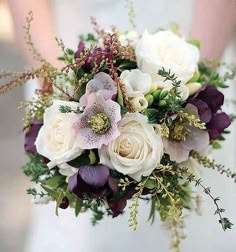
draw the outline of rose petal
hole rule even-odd
[[[96,188],[102,187],[107,183],[109,175],[109,169],[107,166],[101,165],[97,165],[93,166],[81,166],[79,169],[79,174],[83,180],[85,182],[89,185]]]

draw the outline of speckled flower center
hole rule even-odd
[[[185,123],[177,122],[178,123],[174,123],[170,130],[170,136],[171,140],[176,141],[185,141],[187,136],[189,135],[190,131],[188,127],[187,127]]]
[[[108,130],[111,126],[110,121],[108,117],[105,113],[101,112],[94,115],[89,118],[88,123],[90,127],[95,133],[99,134],[103,134],[108,131]]]

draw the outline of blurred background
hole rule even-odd
[[[29,184],[29,180],[22,173],[20,168],[25,161],[23,146],[22,121],[23,113],[17,109],[21,100],[23,99],[23,92],[22,88],[17,88],[10,92],[0,97],[0,113],[1,117],[0,122],[0,202],[0,252],[23,252],[23,246],[30,217],[31,207],[30,198],[25,191]],[[0,69],[2,70],[23,71],[24,62],[18,46],[15,42],[12,22],[10,14],[5,1],[0,0]]]
[[[17,88],[12,91],[0,97],[0,194],[0,252],[23,252],[24,244],[27,238],[27,233],[30,227],[32,207],[31,197],[26,194],[26,190],[30,185],[29,179],[24,176],[20,168],[26,160],[24,155],[23,142],[24,144],[23,134],[21,130],[22,126],[23,111],[17,109],[20,102],[24,97],[22,88]],[[189,239],[183,242],[185,250],[194,252],[199,251],[197,246],[201,247],[210,240],[220,244],[219,237],[223,236],[222,241],[226,242],[229,246],[223,252],[235,252],[236,243],[235,242],[235,230],[226,234],[222,233],[216,219],[212,214],[214,210],[214,206],[210,206],[211,202],[204,196],[205,201],[203,205],[205,218],[201,218],[193,217],[188,220],[189,236],[197,235],[194,240]],[[0,0],[0,69],[5,70],[20,71],[24,70],[26,63],[23,58],[20,47],[16,42],[13,29],[13,24],[7,4],[5,0]],[[223,207],[227,208],[229,218],[236,224],[236,195],[235,184],[227,179],[211,171],[204,171],[204,180],[206,185],[210,185],[214,194],[221,197]],[[236,141],[235,133],[236,129],[235,124],[230,127],[233,132],[230,138],[224,144],[225,152],[218,151],[214,155],[218,161],[235,170],[236,158],[235,152],[236,148]],[[235,53],[235,41],[227,52],[224,58],[230,60],[233,50]],[[226,92],[228,97],[235,98],[236,91],[235,86]],[[201,251],[208,252],[213,252],[212,248],[215,247],[215,251],[220,251],[214,243]],[[65,5],[68,1],[64,1],[64,5],[61,3],[61,14],[64,9]],[[178,14],[181,18],[187,9]],[[228,108],[231,112],[235,112],[235,107]],[[186,1],[187,7],[191,7],[190,1]],[[193,251],[192,247],[197,249]],[[177,9],[178,3],[175,4]],[[64,30],[66,33],[66,26]]]

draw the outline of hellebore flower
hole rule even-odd
[[[111,99],[115,97],[117,93],[117,89],[113,80],[109,75],[103,72],[99,72],[99,73],[95,75],[93,79],[88,82],[86,86],[86,92],[80,99],[80,104],[84,106],[86,106],[88,102],[88,98],[90,94],[94,93],[98,93],[102,95],[105,100]]]
[[[69,178],[69,191],[75,194],[78,198],[82,199],[87,196],[95,198],[104,199],[107,203],[113,213],[113,217],[115,217],[122,213],[127,203],[127,200],[132,197],[135,192],[132,188],[125,193],[119,198],[114,198],[118,190],[118,182],[114,178],[110,176],[110,171],[108,167],[103,165],[97,165],[91,166],[87,165],[85,166],[81,166],[77,174],[75,174]]]
[[[197,107],[199,116],[200,116],[201,121],[206,123],[206,127],[210,137],[210,140],[213,140],[218,139],[224,130],[226,128],[231,124],[229,116],[226,113],[222,112],[218,112],[221,108],[224,102],[224,96],[217,88],[212,86],[204,85],[194,96],[188,99],[188,103],[190,103]]]
[[[186,123],[179,122],[177,118],[177,121],[173,123],[173,127],[170,131],[170,135],[169,139],[163,138],[164,150],[165,153],[169,154],[171,160],[180,163],[185,161],[189,158],[189,154],[191,150],[200,151],[206,148],[209,144],[209,135],[207,131],[191,126]],[[193,104],[188,104],[184,111],[190,114],[194,114],[198,118],[197,108]]]
[[[117,124],[121,119],[120,106],[115,102],[110,99],[105,101],[103,97],[100,93],[91,93],[88,98],[88,104],[85,108],[83,113],[77,119],[74,123],[73,127],[75,130],[76,138],[79,146],[83,149],[93,149],[95,148],[100,149],[103,144],[106,145],[119,136],[121,134],[118,130]]]
[[[25,144],[24,142],[25,151],[30,153],[33,154],[37,154],[37,152],[35,144],[36,139],[38,135],[38,133],[43,124],[42,122],[38,121],[34,121],[31,125],[29,130],[25,135]]]

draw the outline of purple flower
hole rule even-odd
[[[106,101],[100,93],[91,93],[88,98],[88,104],[85,108],[83,113],[79,116],[73,127],[75,130],[76,137],[79,147],[83,149],[93,149],[95,148],[100,149],[103,144],[106,145],[119,136],[121,134],[118,130],[117,124],[121,119],[121,115],[120,106],[115,102],[110,99]]]
[[[31,125],[29,130],[25,135],[25,142],[24,146],[27,153],[28,152],[33,154],[37,154],[37,152],[35,144],[36,139],[38,135],[38,133],[43,124],[41,121],[34,121]]]
[[[194,96],[188,99],[188,103],[190,103],[197,107],[198,111],[201,121],[206,123],[206,127],[210,137],[210,140],[213,140],[218,139],[224,130],[226,128],[231,124],[229,116],[226,113],[222,112],[218,112],[221,108],[221,107],[224,103],[224,96],[217,88],[212,86],[204,85]]]
[[[164,148],[164,152],[168,154],[169,155],[171,160],[180,163],[185,161],[189,158],[189,154],[191,150],[197,151],[201,151],[206,148],[209,144],[209,136],[208,132],[197,128],[193,126],[185,125],[183,125],[183,129],[181,124],[176,124],[176,128],[172,129],[170,133],[170,135],[174,132],[172,131],[178,130],[181,135],[184,135],[186,132],[186,139],[184,140],[180,140],[168,139],[164,138],[163,140]],[[188,104],[184,110],[184,112],[195,115],[195,117],[199,118],[198,114],[197,109],[194,105],[190,104]]]
[[[99,73],[95,75],[93,79],[88,82],[86,86],[86,92],[80,99],[80,103],[81,105],[86,106],[88,102],[88,98],[90,94],[94,93],[98,93],[102,95],[105,100],[112,99],[116,96],[117,92],[117,87],[116,89],[115,83],[111,77],[107,74],[103,72],[99,72]]]
[[[132,197],[135,192],[134,188],[130,188],[127,192],[123,193],[121,197],[117,197],[118,185],[118,181],[110,176],[109,167],[102,165],[97,165],[93,166],[81,166],[78,173],[70,177],[68,182],[69,186],[69,191],[75,194],[78,198],[82,199],[88,196],[92,197],[96,199],[104,199],[107,203],[113,213],[113,217],[115,217],[122,213],[127,203],[127,200]]]

